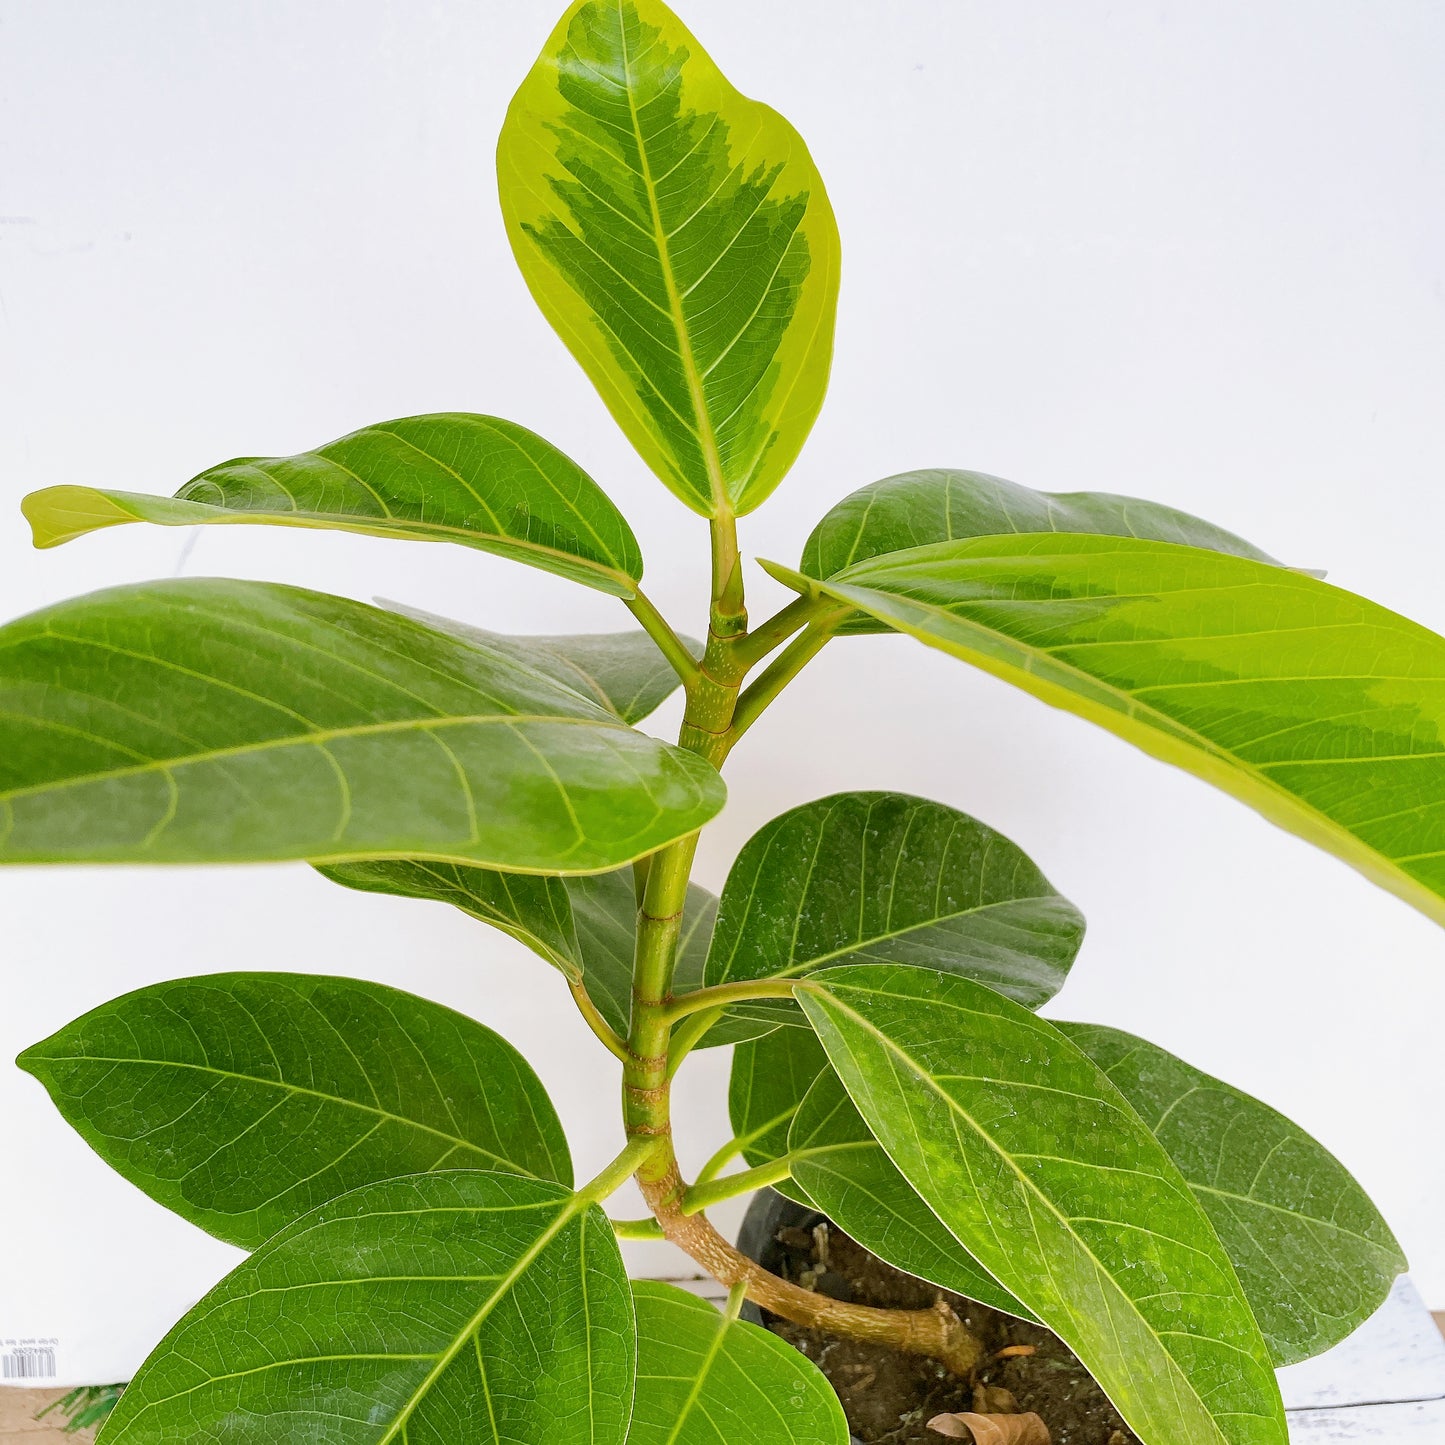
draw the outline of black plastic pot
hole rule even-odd
[[[775,1239],[779,1230],[790,1227],[810,1230],[818,1223],[826,1221],[826,1216],[816,1209],[793,1201],[768,1187],[757,1192],[748,1208],[737,1236],[737,1249],[771,1272],[779,1272],[783,1257],[783,1248]],[[760,1326],[763,1322],[762,1312],[750,1300],[742,1306],[741,1317]],[[854,1437],[850,1437],[854,1445],[863,1445]]]
[[[784,1251],[776,1238],[778,1231],[785,1228],[810,1229],[827,1218],[819,1210],[788,1199],[769,1187],[758,1191],[750,1203],[737,1236],[737,1249],[772,1273],[781,1273]],[[762,1313],[756,1305],[749,1301],[744,1303],[741,1317],[755,1324],[762,1324]]]

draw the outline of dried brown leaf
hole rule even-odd
[[[998,1415],[962,1412],[935,1416],[928,1423],[929,1429],[945,1437],[973,1442],[977,1445],[1052,1445],[1052,1437],[1042,1418],[1036,1413]]]

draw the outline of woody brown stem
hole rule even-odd
[[[983,1348],[941,1296],[932,1310],[890,1310],[846,1303],[805,1289],[771,1273],[726,1242],[702,1214],[683,1215],[679,1209],[685,1190],[674,1160],[663,1177],[652,1181],[639,1178],[643,1193],[664,1234],[720,1282],[730,1287],[742,1282],[749,1300],[797,1325],[936,1359],[957,1376],[968,1378],[983,1359]]]

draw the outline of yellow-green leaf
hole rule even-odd
[[[821,591],[1121,736],[1155,757],[1189,770],[1345,861],[1440,922],[1445,922],[1445,639],[1385,608],[1312,577],[1242,556],[1114,535],[1038,534],[974,538],[881,554],[818,582],[780,568],[769,569],[804,592]]]
[[[1287,1445],[1285,1418],[1268,1351],[1232,1267],[1203,1209],[1160,1144],[1108,1077],[1054,1025],[971,979],[902,964],[831,968],[798,983],[798,997],[856,1107],[901,1174],[986,1272],[1074,1350],[1145,1445]]]
[[[598,389],[617,422],[660,479],[693,509],[705,515],[752,510],[773,490],[796,457],[821,406],[830,361],[839,267],[837,228],[822,182],[800,137],[778,113],[739,94],[662,0],[581,0],[567,11],[511,104],[497,152],[500,193],[509,239],[534,299]]]

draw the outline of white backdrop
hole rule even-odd
[[[742,536],[748,552],[793,561],[812,522],[844,491],[909,466],[974,466],[1044,489],[1109,489],[1180,505],[1444,631],[1445,297],[1445,8],[1424,0],[1035,0],[681,0],[684,16],[743,90],[779,105],[802,129],[828,182],[844,234],[845,274],[832,394],[796,472]],[[607,630],[628,623],[621,606],[547,576],[459,549],[264,529],[114,530],[49,554],[32,553],[15,505],[27,489],[68,481],[165,492],[221,458],[304,449],[370,421],[443,408],[492,411],[539,429],[592,470],[633,522],[649,560],[648,589],[695,628],[706,582],[703,525],[648,476],[528,299],[504,243],[491,162],[504,105],[554,21],[556,0],[233,0],[5,0],[0,5],[0,325],[0,614],[9,617],[89,587],[174,573],[242,575],[400,599],[507,631]],[[1056,1013],[1137,1030],[1281,1107],[1341,1154],[1395,1224],[1428,1301],[1443,1308],[1445,935],[1410,910],[1201,784],[908,640],[836,643],[734,757],[728,813],[706,836],[702,866],[715,887],[745,836],[785,806],[849,786],[916,790],[970,810],[1020,841],[1090,917],[1090,936]],[[614,1068],[567,1014],[559,979],[527,953],[443,907],[343,893],[298,866],[207,871],[27,870],[0,873],[4,1058],[115,993],[164,977],[255,966],[342,972],[394,982],[477,1013],[530,1052],[573,1131],[584,1174],[613,1152]],[[33,1080],[0,1066],[0,1330],[61,1334],[73,1373],[119,1376],[234,1256],[113,1177],[62,1124]],[[684,1077],[693,1164],[723,1137],[724,1059],[705,1058]],[[757,615],[781,594],[754,571]]]

